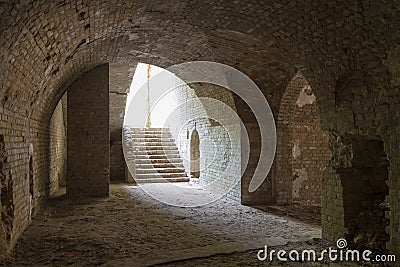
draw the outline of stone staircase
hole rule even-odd
[[[130,133],[132,140],[133,155],[135,160],[135,181],[138,183],[150,183],[173,182],[188,182],[189,180],[185,172],[183,163],[178,150],[168,129],[164,128],[150,128],[146,129],[136,128],[131,128]]]

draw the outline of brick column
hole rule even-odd
[[[249,159],[247,166],[241,180],[241,203],[244,205],[251,205],[272,204],[273,202],[272,193],[271,172],[267,177],[261,186],[254,192],[249,192],[248,190],[250,182],[253,176],[258,163],[261,150],[261,133],[256,119],[250,108],[242,99],[235,97],[235,101],[238,113],[246,128],[250,144]],[[242,140],[245,138],[243,131],[241,135]],[[241,159],[243,164],[245,160],[243,156]],[[242,147],[241,151],[247,148]],[[243,147],[244,142],[242,141],[241,144]]]
[[[93,197],[108,196],[109,192],[109,173],[110,159],[109,136],[109,68],[107,64],[95,68],[84,74],[70,86],[67,92],[67,120],[68,124],[67,129],[67,148],[68,152],[67,165],[67,197],[77,197],[84,196]]]

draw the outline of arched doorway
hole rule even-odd
[[[279,204],[295,203],[307,206],[320,206],[322,194],[322,174],[331,157],[331,153],[328,146],[328,134],[321,129],[319,110],[316,98],[310,85],[302,74],[298,72],[289,83],[282,98],[277,121],[277,146],[275,191],[276,199]]]
[[[199,178],[200,176],[200,143],[198,131],[195,128],[192,132],[190,142],[190,173],[192,178]]]

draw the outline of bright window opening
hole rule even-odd
[[[178,100],[174,90],[179,84],[184,84],[179,78],[167,70],[151,65],[142,63],[138,63],[136,70],[133,77],[129,93],[128,94],[125,115],[125,124],[131,127],[144,128],[146,125],[152,128],[161,128],[170,127],[167,121],[171,114],[178,107]],[[148,121],[148,117],[150,117],[150,124]]]

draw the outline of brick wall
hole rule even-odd
[[[321,130],[320,117],[317,101],[310,86],[301,73],[297,73],[288,85],[282,98],[277,121],[277,152],[275,162],[275,190],[274,195],[278,203],[285,203],[298,202],[307,205],[321,205],[322,179],[323,172],[330,159],[331,155],[328,145],[328,137],[327,133]]]
[[[349,209],[355,209],[353,205],[349,205],[348,199],[351,195],[346,181],[353,180],[354,185],[363,180],[372,180],[361,178],[352,171],[356,169],[355,157],[361,157],[361,161],[368,160],[369,153],[356,153],[353,141],[349,142],[348,136],[354,136],[350,140],[365,140],[374,139],[383,141],[383,148],[389,161],[387,182],[389,189],[386,195],[386,202],[390,204],[390,211],[385,211],[386,218],[389,219],[389,224],[386,228],[386,232],[390,235],[390,239],[387,243],[387,247],[393,253],[400,256],[399,237],[399,217],[395,214],[399,213],[398,196],[399,189],[397,176],[399,172],[398,157],[399,146],[398,139],[398,127],[395,122],[400,118],[400,110],[394,96],[390,97],[391,93],[385,90],[385,82],[377,80],[379,76],[372,76],[366,72],[361,71],[347,71],[329,86],[335,94],[335,100],[331,102],[324,102],[321,111],[323,127],[329,130],[329,143],[332,154],[332,159],[324,173],[323,182],[322,205],[322,215],[323,237],[332,241],[345,237],[349,237],[351,233],[346,216]],[[376,219],[373,215],[370,219],[371,226]],[[392,80],[392,86],[397,87],[396,83]],[[375,154],[382,153],[376,149]],[[382,183],[377,182],[376,186]],[[368,213],[369,209],[364,209]],[[382,226],[382,222],[377,227]],[[369,172],[373,172],[372,168]]]
[[[65,113],[66,109],[65,105],[66,103],[66,93],[59,102],[56,107],[50,120],[49,127],[49,132],[50,142],[49,147],[50,153],[49,190],[49,194],[52,195],[55,193],[60,186],[65,186],[66,182],[66,165],[67,161],[66,140],[66,117]]]
[[[109,71],[108,64],[99,66],[83,75],[71,85],[68,90],[67,107],[67,181],[66,188],[68,197],[101,196],[108,196],[109,192],[109,155],[110,151],[109,142]]]
[[[125,181],[125,161],[122,149],[122,128],[125,112],[127,93],[130,87],[135,69],[135,64],[111,64],[109,70],[109,89],[110,93],[109,98],[109,116],[110,138],[110,180],[115,181]]]
[[[1,202],[0,206],[2,211],[0,217],[1,228],[0,235],[0,247],[5,248],[0,251],[0,260],[6,253],[11,251],[19,236],[20,236],[36,213],[45,202],[48,196],[48,180],[41,177],[48,177],[49,170],[48,165],[49,160],[48,145],[48,125],[9,110],[5,108],[1,108],[0,137],[1,157],[0,186]]]
[[[190,171],[190,138],[195,128],[198,132],[200,143],[200,183],[203,185],[212,184],[209,189],[224,193],[229,191],[228,196],[236,200],[240,201],[241,196],[240,187],[240,172],[241,168],[240,138],[240,127],[239,122],[224,114],[224,110],[219,107],[199,98],[208,98],[220,101],[234,110],[236,110],[232,95],[228,90],[213,85],[205,84],[191,84],[192,89],[186,87],[175,90],[177,103],[190,103],[176,109],[174,113],[167,122],[167,126],[169,127],[172,134],[183,159],[185,168],[188,174]],[[220,120],[220,123],[215,122],[213,119]],[[189,139],[187,132],[189,130]]]

